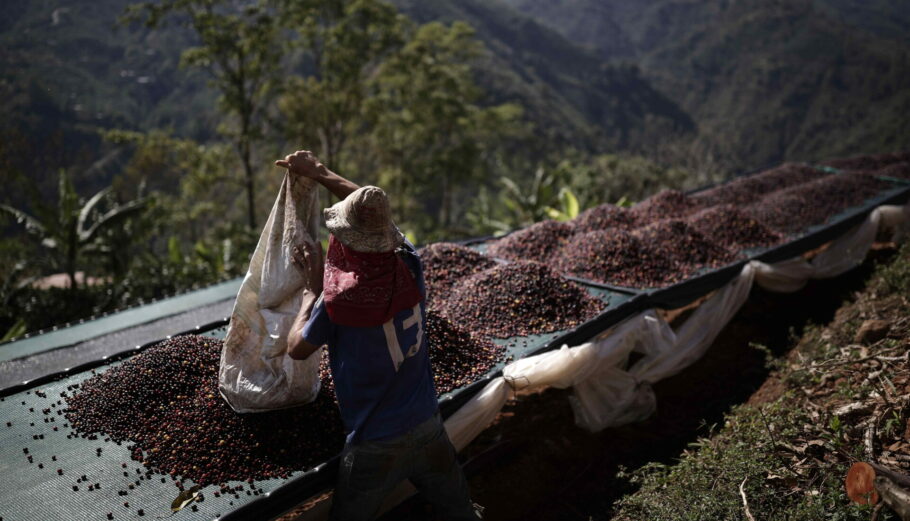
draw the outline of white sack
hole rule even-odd
[[[753,268],[747,265],[736,279],[719,290],[701,305],[675,333],[670,325],[652,310],[646,311],[615,330],[612,335],[597,340],[589,345],[603,354],[599,358],[601,362],[589,364],[582,379],[574,387],[570,401],[577,425],[595,433],[603,428],[644,420],[656,410],[656,401],[651,385],[684,369],[700,358],[748,297],[754,274]],[[618,355],[627,355],[630,351],[645,355],[627,370]]]
[[[864,261],[875,240],[881,219],[881,212],[877,208],[869,213],[864,221],[830,243],[829,247],[817,255],[810,261],[815,270],[811,278],[818,279],[833,278],[858,266]]]
[[[248,271],[238,293],[221,356],[219,375],[219,391],[236,412],[258,412],[300,405],[314,400],[320,388],[318,373],[319,357],[314,355],[303,361],[292,360],[287,354],[287,336],[301,304],[302,292],[308,282],[291,260],[293,246],[315,242],[319,221],[316,183],[306,178],[293,178],[286,173],[278,195],[251,259]]]
[[[797,257],[771,265],[757,261],[749,262],[755,269],[755,283],[766,290],[781,293],[792,293],[798,291],[804,287],[815,272],[815,268],[808,262],[801,257]]]

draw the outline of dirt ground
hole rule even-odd
[[[475,501],[485,507],[486,520],[610,520],[615,500],[633,491],[622,475],[623,469],[634,469],[651,462],[672,463],[697,437],[706,435],[732,406],[749,401],[756,403],[776,397],[775,384],[764,364],[766,354],[754,345],[766,346],[774,357],[784,356],[807,324],[825,324],[833,321],[840,304],[862,288],[875,263],[885,260],[895,252],[886,249],[874,252],[863,266],[835,279],[813,282],[795,294],[775,294],[754,288],[749,299],[704,357],[682,373],[656,384],[658,413],[643,422],[592,434],[575,426],[567,398],[571,390],[549,390],[509,403],[494,424],[467,447],[462,455]],[[383,516],[382,521],[432,519],[431,509],[419,497],[410,500]]]

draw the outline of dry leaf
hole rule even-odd
[[[195,501],[201,488],[199,485],[195,485],[190,488],[181,492],[171,504],[171,511],[176,512],[180,511],[191,503]]]

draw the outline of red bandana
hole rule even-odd
[[[371,327],[382,325],[400,311],[413,307],[423,299],[413,275],[402,259],[394,252],[358,252],[347,247],[330,234],[324,274],[324,300],[329,317],[333,323],[346,326]]]

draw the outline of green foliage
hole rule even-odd
[[[278,90],[282,80],[282,63],[283,50],[279,20],[266,0],[242,5],[224,1],[202,0],[166,0],[162,2],[147,2],[128,6],[123,18],[124,23],[143,21],[147,27],[156,28],[172,17],[182,20],[194,31],[200,41],[200,45],[184,50],[181,57],[182,64],[207,70],[211,76],[211,84],[220,92],[219,106],[228,117],[219,127],[220,131],[231,139],[241,160],[245,176],[244,185],[247,195],[247,223],[252,230],[256,224],[253,157],[253,146],[264,138],[266,113],[269,103]]]
[[[580,208],[578,199],[570,189],[566,187],[562,187],[559,192],[558,199],[560,204],[560,208],[547,207],[546,211],[549,218],[563,222],[569,221],[577,217],[580,212]]]
[[[674,167],[665,167],[644,157],[623,155],[601,155],[585,161],[560,160],[552,168],[538,167],[530,177],[503,174],[496,178],[499,184],[496,191],[480,190],[468,212],[468,220],[479,234],[496,234],[532,224],[545,219],[570,220],[586,208],[609,202],[622,206],[630,206],[634,202],[666,188],[681,189],[690,188],[697,182],[697,176],[685,169]]]
[[[30,287],[24,287],[11,298],[5,306],[0,306],[0,330],[8,333],[17,332],[18,324],[25,324],[25,332],[31,332],[76,322],[104,311],[117,309],[113,296],[108,293],[108,289],[100,286],[83,286],[76,288],[56,288],[38,289]],[[16,334],[10,338],[21,336]]]
[[[27,324],[25,320],[20,317],[0,338],[0,343],[8,341],[14,338],[20,337],[27,332]]]
[[[747,478],[746,490],[753,512],[768,512],[780,509],[783,505],[780,494],[768,494],[761,485],[769,469],[775,469],[782,464],[769,448],[772,444],[757,411],[740,408],[728,421],[720,436],[698,440],[676,465],[652,465],[641,468],[633,476],[632,482],[642,487],[638,492],[620,501],[618,519],[691,520],[741,519],[742,504],[737,487]]]
[[[538,167],[529,183],[520,182],[504,176],[499,179],[503,186],[503,191],[500,195],[500,201],[511,214],[510,221],[516,223],[520,226],[526,226],[545,219],[549,217],[549,211],[559,198],[560,186],[565,179],[565,171],[554,169],[547,170]]]
[[[697,131],[688,136],[692,143],[714,152],[726,169],[742,170],[785,160],[814,160],[851,154],[885,152],[905,148],[910,139],[910,126],[902,115],[910,102],[910,57],[906,27],[907,11],[900,2],[843,0],[772,2],[754,0],[686,2],[671,0],[632,2],[620,0],[574,0],[567,3],[536,0],[506,0],[512,6],[574,42],[594,48],[606,59],[621,59],[637,63],[644,77],[697,122]]]
[[[474,30],[462,23],[455,23],[448,27],[439,23],[429,23],[411,30],[405,45],[380,66],[372,82],[374,94],[368,110],[375,124],[371,136],[377,159],[384,167],[380,178],[393,192],[398,217],[424,237],[436,239],[465,234],[464,223],[456,204],[473,194],[473,185],[483,177],[487,165],[484,160],[495,155],[498,146],[520,133],[520,108],[509,104],[483,108],[476,103],[481,93],[470,75],[471,63],[482,55],[482,45],[474,39]]]
[[[472,82],[471,65],[484,51],[466,24],[415,26],[386,4],[373,0],[249,3],[243,6],[198,0],[171,0],[137,4],[126,10],[123,22],[142,22],[158,35],[172,31],[175,23],[197,37],[196,45],[182,52],[182,64],[209,72],[212,84],[221,95],[219,107],[224,115],[222,131],[230,143],[203,143],[160,129],[149,131],[106,130],[100,133],[109,152],[97,162],[114,181],[88,202],[81,219],[70,219],[57,228],[75,230],[76,243],[43,269],[32,265],[36,275],[61,264],[72,275],[79,268],[104,277],[105,288],[73,288],[84,301],[81,312],[109,310],[242,274],[258,230],[243,226],[237,187],[247,192],[247,225],[253,207],[251,158],[255,144],[264,153],[263,139],[276,121],[289,138],[320,142],[326,163],[341,163],[346,145],[357,144],[358,159],[342,163],[356,172],[366,157],[370,166],[359,171],[391,186],[402,211],[398,223],[414,237],[431,238],[453,233],[469,234],[457,204],[507,137],[522,112],[515,105],[479,106],[480,89]],[[44,292],[26,286],[23,275],[3,293],[9,297],[0,315],[0,325],[13,326],[21,314],[30,330],[74,318],[80,311],[59,307],[51,298],[57,290]],[[44,240],[46,249],[72,244],[53,237],[54,227],[27,212],[9,207],[6,212]],[[61,215],[71,215],[78,202],[72,182],[61,182]],[[257,194],[270,201],[279,180],[277,176],[257,185]],[[123,219],[137,203],[117,203],[137,197],[143,210]],[[239,153],[243,172],[231,166],[233,153]],[[285,83],[288,69],[301,74]],[[271,118],[280,109],[282,118]],[[97,211],[109,207],[108,215]]]
[[[147,202],[141,198],[120,204],[111,196],[111,189],[103,189],[86,201],[80,199],[66,171],[62,169],[59,174],[58,203],[56,208],[50,208],[39,201],[35,203],[38,209],[37,217],[8,205],[0,204],[0,211],[13,216],[29,235],[36,237],[42,246],[49,254],[53,268],[62,270],[68,275],[71,289],[76,287],[75,273],[80,256],[91,253],[101,253],[123,245],[106,243],[101,237],[112,229],[124,226],[128,220],[144,211]],[[106,202],[108,210],[102,210]]]
[[[156,131],[146,134],[137,132],[111,131],[104,134],[105,139],[129,150],[130,158],[123,171],[115,180],[114,189],[125,197],[136,192],[138,187],[144,187],[154,195],[153,217],[143,224],[144,240],[149,240],[154,236],[167,236],[176,233],[184,242],[194,242],[207,234],[207,230],[226,226],[243,220],[244,215],[240,210],[239,191],[245,186],[241,173],[230,167],[233,152],[227,144],[203,145],[192,140],[177,138],[165,132]]]
[[[910,290],[910,245],[905,244],[898,255],[901,261],[892,263],[883,270],[875,283],[875,289],[879,291],[891,293],[901,293]]]
[[[696,173],[677,166],[664,166],[645,157],[620,154],[608,154],[598,156],[584,163],[560,162],[556,167],[575,189],[583,209],[605,202],[619,201],[623,197],[634,201],[641,200],[664,189],[682,189],[691,188],[699,182]]]
[[[516,225],[510,221],[508,216],[503,216],[502,207],[497,199],[486,186],[481,186],[478,191],[471,205],[466,214],[466,219],[471,229],[475,231],[476,235],[482,236],[487,235],[500,235],[516,228]]]
[[[352,137],[362,132],[368,123],[365,105],[369,97],[368,80],[380,63],[403,44],[405,19],[389,5],[375,0],[346,0],[325,2],[303,2],[289,1],[284,3],[283,15],[298,35],[294,45],[303,51],[306,59],[312,66],[305,76],[290,77],[288,88],[279,101],[281,123],[288,138],[295,143],[312,143],[311,147],[331,170],[341,169],[343,155]]]
[[[750,510],[757,519],[781,520],[788,519],[815,520],[832,519],[861,521],[868,518],[871,508],[853,505],[844,499],[843,478],[847,469],[818,475],[812,481],[811,488],[805,489],[798,486],[799,475],[790,470],[788,454],[775,449],[775,441],[788,439],[798,433],[801,425],[809,420],[803,413],[790,406],[786,396],[773,404],[757,407],[744,406],[736,408],[728,416],[724,428],[712,437],[700,439],[687,450],[679,462],[672,465],[651,464],[633,472],[630,480],[641,488],[620,500],[614,520],[691,520],[744,519],[742,498],[738,490],[743,481]],[[774,431],[769,431],[769,422],[773,423]]]

